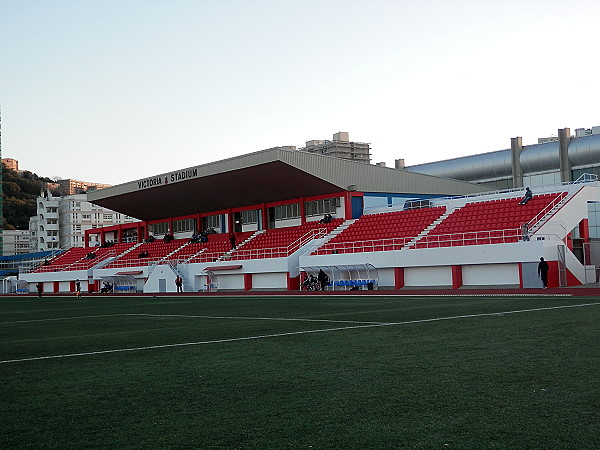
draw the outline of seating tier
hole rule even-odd
[[[149,265],[147,263],[161,260],[171,253],[175,251],[183,245],[190,241],[186,239],[177,239],[167,243],[162,240],[157,240],[153,242],[148,242],[140,244],[135,248],[119,257],[104,267],[105,268],[132,267]],[[144,253],[147,253],[147,256],[139,256]]]
[[[365,215],[358,219],[352,224],[317,250],[314,254],[346,253],[370,251],[378,251],[399,250],[408,242],[413,239],[445,213],[445,207],[426,208]]]
[[[99,247],[73,247],[57,257],[50,261],[50,265],[43,265],[37,268],[34,272],[86,270],[91,268],[106,258],[119,255],[134,245],[133,243],[122,243],[116,244],[110,247],[103,248]],[[96,256],[92,258],[86,257],[92,253]]]
[[[226,253],[231,250],[231,242],[228,234],[224,233],[208,235],[208,241],[205,243],[188,244],[190,255],[187,256],[188,259],[184,258],[185,252],[180,255],[179,252],[175,254],[170,258],[183,259],[188,263],[202,263],[215,261]],[[235,233],[236,239],[236,244],[238,245],[250,237],[255,232],[242,232],[240,233]]]
[[[456,210],[440,223],[415,245],[416,248],[448,246],[472,245],[496,243],[517,242],[521,237],[521,228],[523,224],[530,222],[543,211],[566,195],[566,193],[548,194],[536,196],[525,205],[519,205],[521,198],[513,198],[490,201],[469,203],[461,208]]]
[[[324,230],[325,234],[329,233],[343,223],[343,219],[339,218],[327,223],[321,223],[317,221],[309,222],[299,226],[288,227],[265,230],[265,232],[257,235],[231,254],[231,259],[247,259],[280,257],[284,257],[288,256],[311,239],[313,230],[318,233],[318,230]],[[306,237],[307,241],[301,240]]]

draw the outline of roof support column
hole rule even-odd
[[[306,222],[306,217],[304,214],[304,197],[300,197],[300,225],[304,225]]]
[[[261,221],[262,221],[260,229],[264,230],[268,229],[269,225],[269,220],[268,209],[265,203],[264,202],[261,206]]]
[[[351,192],[347,191],[344,192],[345,212],[345,219],[348,220],[353,218],[352,211],[352,197]]]
[[[558,129],[559,145],[559,152],[560,168],[561,182],[568,182],[572,181],[571,163],[568,157],[568,148],[570,141],[570,128]]]
[[[511,138],[511,149],[512,171],[513,188],[519,188],[523,187],[523,173],[522,168],[520,164],[520,154],[522,150],[522,137]]]
[[[145,238],[143,235],[143,231],[142,224],[141,222],[137,222],[136,225],[136,232],[137,238],[136,242],[139,243],[143,242]]]
[[[233,217],[232,209],[230,208],[228,208],[226,213],[227,215],[227,230],[222,230],[222,232],[229,232],[229,233],[233,232],[234,228]]]

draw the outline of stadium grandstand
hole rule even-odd
[[[595,175],[584,175],[576,181],[536,187],[532,200],[522,205],[523,188],[498,190],[468,182],[372,165],[282,147],[278,147],[89,192],[88,201],[141,220],[137,222],[87,230],[85,243],[102,242],[100,247],[73,248],[20,274],[20,292],[35,292],[38,283],[49,293],[73,292],[77,279],[85,292],[110,291],[156,293],[176,292],[175,277],[182,277],[184,292],[221,291],[298,291],[310,286],[321,270],[327,275],[326,290],[372,289],[403,290],[422,288],[541,288],[537,268],[541,256],[550,264],[549,287],[574,286],[597,283],[594,246],[589,242],[588,203],[600,201],[600,186]]]

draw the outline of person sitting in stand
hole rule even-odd
[[[153,235],[149,235],[147,239],[144,241],[147,243],[151,243],[155,241],[155,239]]]
[[[166,233],[163,239],[165,243],[168,243],[174,239],[174,236],[170,234]]]
[[[521,205],[525,205],[527,202],[533,198],[533,195],[531,190],[528,186],[526,189],[524,198],[521,200],[519,204]]]
[[[206,232],[202,231],[199,236],[199,239],[201,243],[205,243],[208,242],[208,234]]]
[[[327,224],[330,223],[333,219],[332,215],[328,213],[324,215],[324,217],[318,222],[321,223]]]
[[[138,257],[140,258],[144,258],[149,256],[149,252],[147,251],[143,251],[139,253]]]

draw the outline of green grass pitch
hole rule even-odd
[[[422,297],[357,295],[350,296],[106,297],[0,297],[0,448],[327,448],[494,449],[600,449],[600,298],[511,296]]]

